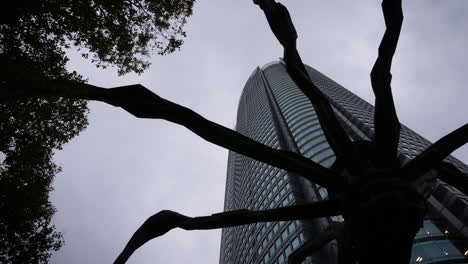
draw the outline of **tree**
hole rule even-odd
[[[118,2],[106,0],[84,0],[80,1],[62,0],[41,0],[39,1],[18,1],[0,10],[0,52],[10,54],[11,47],[19,48],[25,56],[34,56],[35,52],[52,51],[57,56],[64,57],[63,50],[73,45],[85,49],[81,56],[87,58],[91,54],[91,59],[98,67],[117,66],[120,74],[132,72],[141,73],[150,65],[145,59],[154,51],[161,55],[168,54],[180,48],[187,33],[182,30],[187,18],[192,14],[193,0],[167,0],[161,1],[139,0],[127,0]]]
[[[327,140],[337,157],[336,161],[331,168],[327,169],[296,153],[271,148],[229,129],[207,120],[191,110],[162,98],[140,85],[125,86],[107,89],[71,81],[53,80],[38,82],[33,80],[5,81],[1,86],[0,101],[15,100],[24,97],[39,97],[56,96],[100,101],[122,108],[138,118],[163,119],[186,127],[207,141],[279,168],[293,172],[304,178],[327,188],[330,194],[329,199],[313,203],[256,211],[244,209],[219,213],[210,216],[190,217],[168,210],[161,211],[148,218],[132,237],[114,263],[125,263],[134,251],[150,240],[163,235],[172,229],[199,230],[221,228],[263,222],[295,220],[337,215],[343,215],[345,223],[334,223],[312,240],[307,242],[291,255],[289,263],[301,263],[304,258],[331,240],[337,239],[340,245],[340,263],[375,263],[376,258],[381,263],[409,263],[412,242],[423,221],[426,211],[425,194],[418,185],[426,185],[436,178],[446,181],[468,195],[468,179],[454,167],[443,164],[443,159],[456,149],[468,142],[468,124],[443,137],[408,163],[402,164],[397,160],[396,145],[399,140],[400,127],[392,99],[390,70],[393,56],[395,52],[403,20],[402,0],[383,0],[382,7],[387,28],[379,48],[379,55],[371,73],[372,86],[376,97],[375,120],[375,141],[350,141],[337,119],[328,100],[309,78],[296,47],[297,34],[286,7],[272,0],[254,0],[263,10],[274,34],[284,48],[284,59],[289,75],[314,106]],[[439,172],[446,169],[454,170],[450,176]],[[393,252],[381,258],[381,252]]]
[[[14,102],[0,104],[0,151],[5,155],[0,173],[0,263],[46,263],[52,252],[58,250],[64,242],[61,235],[50,222],[56,210],[49,201],[49,193],[52,189],[51,185],[54,177],[61,169],[54,163],[53,156],[54,150],[61,149],[62,145],[80,133],[88,125],[86,101],[61,98],[48,99],[27,98]],[[0,76],[19,79],[26,77],[38,79],[46,77],[53,78],[64,78],[81,82],[81,77],[74,73],[67,73],[63,65],[51,60],[46,60],[42,63],[37,63],[29,58],[17,57],[14,61],[5,56],[0,56]]]
[[[183,30],[187,17],[191,15],[194,0],[164,1],[131,0],[118,2],[103,0],[86,0],[80,1],[58,0],[40,0],[38,1],[17,1],[0,9],[0,80],[5,81],[61,79],[85,84],[83,77],[66,69],[67,57],[65,51],[73,46],[80,50],[83,57],[88,58],[98,67],[116,66],[120,75],[131,72],[142,73],[149,65],[148,58],[153,51],[163,56],[179,49],[186,34]],[[0,102],[0,151],[5,156],[0,165],[0,263],[46,263],[52,252],[58,250],[63,245],[63,238],[51,223],[51,219],[56,210],[49,201],[49,194],[53,179],[60,169],[53,161],[53,153],[86,128],[88,108],[85,100],[61,98],[26,98],[12,102]]]

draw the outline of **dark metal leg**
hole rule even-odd
[[[148,218],[138,230],[134,234],[114,263],[119,264],[125,263],[128,259],[137,249],[150,240],[163,235],[174,228],[181,228],[187,230],[203,230],[223,228],[261,222],[285,221],[296,220],[338,215],[342,213],[341,203],[337,200],[325,200],[316,203],[279,208],[260,211],[251,211],[245,209],[215,214],[210,216],[196,217],[192,218],[169,210],[162,211]]]
[[[404,175],[414,180],[423,175],[432,168],[437,167],[442,161],[444,159],[454,151],[468,142],[468,124],[465,125],[448,134],[433,144],[409,162],[402,168]],[[451,170],[452,173],[441,174],[441,179],[461,190],[467,194],[468,194],[468,181],[462,173],[457,173],[453,167],[450,167],[454,165],[441,164],[447,170]],[[454,176],[459,175],[460,177]]]
[[[318,116],[320,123],[328,142],[339,160],[344,160],[347,168],[357,173],[361,172],[356,168],[360,167],[360,161],[356,157],[355,149],[345,130],[340,125],[328,100],[313,83],[310,78],[296,48],[296,44],[297,34],[287,8],[280,4],[270,0],[259,0],[254,1],[261,6],[264,11],[269,24],[272,31],[278,40],[284,48],[284,58],[287,70],[292,79],[313,104]]]
[[[309,255],[319,250],[328,243],[333,240],[341,236],[344,231],[344,223],[340,222],[333,222],[326,228],[317,235],[314,239],[307,241],[295,251],[288,257],[288,264],[299,264],[303,262]]]
[[[374,122],[377,165],[379,167],[390,167],[396,165],[396,157],[400,131],[400,124],[396,113],[391,88],[391,73],[390,73],[392,61],[397,45],[403,21],[402,5],[401,0],[383,0],[382,7],[387,28],[385,32],[379,48],[378,56],[371,73],[371,82],[376,99],[375,100]]]

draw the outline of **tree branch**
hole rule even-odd
[[[190,217],[168,210],[162,211],[148,218],[138,230],[134,234],[114,263],[119,264],[125,263],[128,259],[137,249],[150,240],[163,235],[169,231],[178,227],[187,230],[205,230],[223,228],[261,222],[286,221],[305,219],[337,215],[342,214],[341,203],[337,200],[325,200],[316,203],[279,208],[260,211],[252,211],[245,209],[214,214],[210,216],[196,217]]]
[[[378,167],[386,167],[396,165],[397,150],[400,133],[400,124],[396,112],[391,89],[391,73],[390,73],[392,61],[397,45],[403,21],[402,4],[402,0],[383,0],[382,7],[386,28],[383,38],[379,47],[378,56],[371,72],[371,82],[375,97],[374,121],[375,129],[375,139],[377,152],[376,156],[377,160]]]
[[[296,153],[271,148],[228,128],[207,120],[192,110],[171,102],[160,97],[141,85],[133,85],[107,89],[85,84],[68,81],[23,81],[21,82],[4,82],[1,86],[0,102],[26,96],[42,97],[47,96],[58,96],[101,101],[112,105],[121,107],[138,118],[152,118],[163,119],[184,126],[204,139],[214,144],[279,168],[296,173],[313,182],[331,189],[341,189],[343,182],[342,178],[333,172]]]
[[[313,105],[326,138],[338,159],[345,161],[347,167],[356,173],[360,172],[356,170],[360,167],[360,161],[355,158],[357,155],[354,147],[346,132],[341,126],[328,100],[315,85],[310,78],[297,50],[296,45],[297,34],[287,8],[281,4],[271,0],[254,0],[254,3],[258,4],[264,12],[271,29],[278,40],[284,48],[284,59],[288,73],[299,88],[303,92]]]

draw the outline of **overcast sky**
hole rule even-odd
[[[137,119],[120,109],[99,103],[90,103],[89,127],[54,156],[64,170],[55,179],[52,200],[58,211],[54,219],[57,229],[63,233],[66,245],[52,257],[52,263],[112,263],[130,237],[146,218],[163,209],[169,209],[193,216],[204,215],[222,211],[226,176],[227,151],[204,141],[184,128],[164,121]],[[141,75],[117,76],[115,69],[100,70],[73,53],[69,68],[77,71],[89,79],[89,83],[105,87],[139,83],[165,98],[188,107],[209,119],[231,128],[235,123],[238,99],[248,77],[255,68],[283,56],[281,48],[274,38],[261,11],[248,0],[199,0],[186,26],[187,37],[181,51],[164,57],[152,56],[152,67]],[[468,121],[467,97],[468,41],[468,0],[404,0],[405,21],[393,66],[393,90],[400,121],[433,142]],[[372,104],[374,100],[369,79],[369,73],[377,54],[377,48],[385,28],[379,0],[295,0],[282,1],[289,9],[299,34],[298,47],[305,63],[315,68]],[[191,231],[173,230],[163,237],[146,244],[133,255],[128,263],[215,263],[219,262],[220,231]],[[464,146],[454,154],[464,162],[468,162],[468,147]]]

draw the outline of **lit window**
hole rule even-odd
[[[446,256],[450,255],[451,256],[457,255],[461,255],[461,252],[449,241],[444,241],[440,243],[438,243],[439,248],[440,247],[444,254]]]

